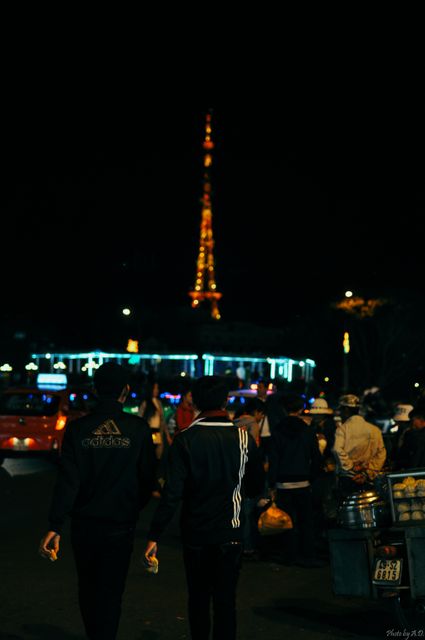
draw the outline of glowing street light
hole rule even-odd
[[[135,340],[130,338],[129,340],[128,338],[127,349],[126,347],[127,352],[132,353],[139,353],[139,344],[138,340]]]
[[[122,314],[125,316],[130,316],[131,312],[131,311],[128,307],[122,309]]]
[[[344,334],[343,345],[344,353],[347,354],[350,352],[349,331],[345,331]]]

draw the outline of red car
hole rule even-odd
[[[98,400],[91,390],[69,388],[57,390],[44,389],[36,387],[32,388],[21,387],[8,389],[0,395],[0,466],[6,457],[14,457],[32,454],[43,454],[56,460],[60,452],[65,429],[72,420],[88,413],[92,410]]]

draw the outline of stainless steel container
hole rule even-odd
[[[364,529],[387,526],[391,524],[390,505],[382,499],[377,492],[372,490],[359,492],[353,494],[344,499],[338,510],[338,522],[340,526],[350,529]]]

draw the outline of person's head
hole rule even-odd
[[[425,405],[423,406],[418,406],[412,409],[409,414],[409,418],[414,429],[421,429],[425,428]]]
[[[259,379],[257,383],[257,396],[262,399],[265,399],[267,396],[268,385],[268,381],[264,379]]]
[[[245,403],[238,408],[235,413],[235,419],[243,415],[249,415],[253,417],[259,424],[265,415],[265,405],[262,401],[257,398],[248,398]]]
[[[349,418],[350,416],[358,414],[360,409],[360,401],[359,397],[353,394],[345,394],[340,397],[338,403],[338,407],[340,415],[343,421]]]
[[[130,377],[129,372],[122,366],[114,362],[106,362],[99,367],[95,372],[94,377],[94,386],[99,397],[115,399],[124,402],[130,389],[128,382]]]
[[[192,389],[188,389],[181,393],[180,403],[186,406],[192,406],[193,402],[192,393]]]
[[[229,390],[229,382],[227,378],[217,375],[213,375],[211,376],[203,376],[194,381],[192,388],[192,393],[193,403],[199,411],[216,410],[224,409],[227,403],[227,399]]]
[[[285,409],[289,415],[300,415],[304,409],[305,403],[304,399],[300,394],[290,393],[285,395],[282,399],[282,403]]]
[[[264,402],[263,402],[257,398],[253,398],[248,401],[253,403],[250,406],[251,415],[253,415],[256,421],[259,423],[264,419],[266,412],[266,410]]]

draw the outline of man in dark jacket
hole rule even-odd
[[[67,517],[71,516],[71,539],[78,577],[79,604],[87,635],[90,640],[115,640],[121,612],[121,602],[133,547],[135,527],[141,508],[148,502],[154,485],[156,458],[150,429],[144,419],[123,412],[122,405],[128,394],[128,373],[117,363],[105,363],[96,371],[94,382],[99,398],[95,412],[72,422],[65,433],[61,454],[59,471],[49,513],[49,530],[40,542],[40,553],[44,558],[55,559],[59,549],[62,528]]]
[[[213,605],[213,640],[234,640],[236,636],[236,590],[242,554],[243,515],[242,502],[244,495],[255,496],[261,491],[264,481],[264,472],[259,451],[254,441],[245,428],[238,427],[230,420],[225,408],[227,402],[228,384],[226,378],[218,376],[205,376],[195,381],[192,389],[193,403],[200,413],[190,426],[176,435],[170,448],[162,497],[151,523],[145,555],[148,561],[157,554],[157,542],[182,499],[181,528],[184,561],[188,588],[188,602],[189,620],[192,640],[208,640],[210,631],[210,599]]]
[[[270,452],[270,459],[269,478],[270,488],[275,490],[277,506],[289,514],[293,520],[295,525],[294,529],[285,533],[285,540],[288,544],[287,553],[287,559],[290,563],[295,560],[300,566],[322,566],[322,562],[315,557],[315,542],[313,504],[311,482],[319,473],[323,465],[317,438],[313,430],[300,416],[304,408],[304,402],[301,396],[291,395],[284,398],[284,406],[289,414],[275,428],[272,438],[272,446]]]
[[[403,441],[397,456],[394,468],[398,470],[403,469],[413,469],[425,467],[425,402],[413,408],[408,415],[411,422],[411,427],[404,432]]]

